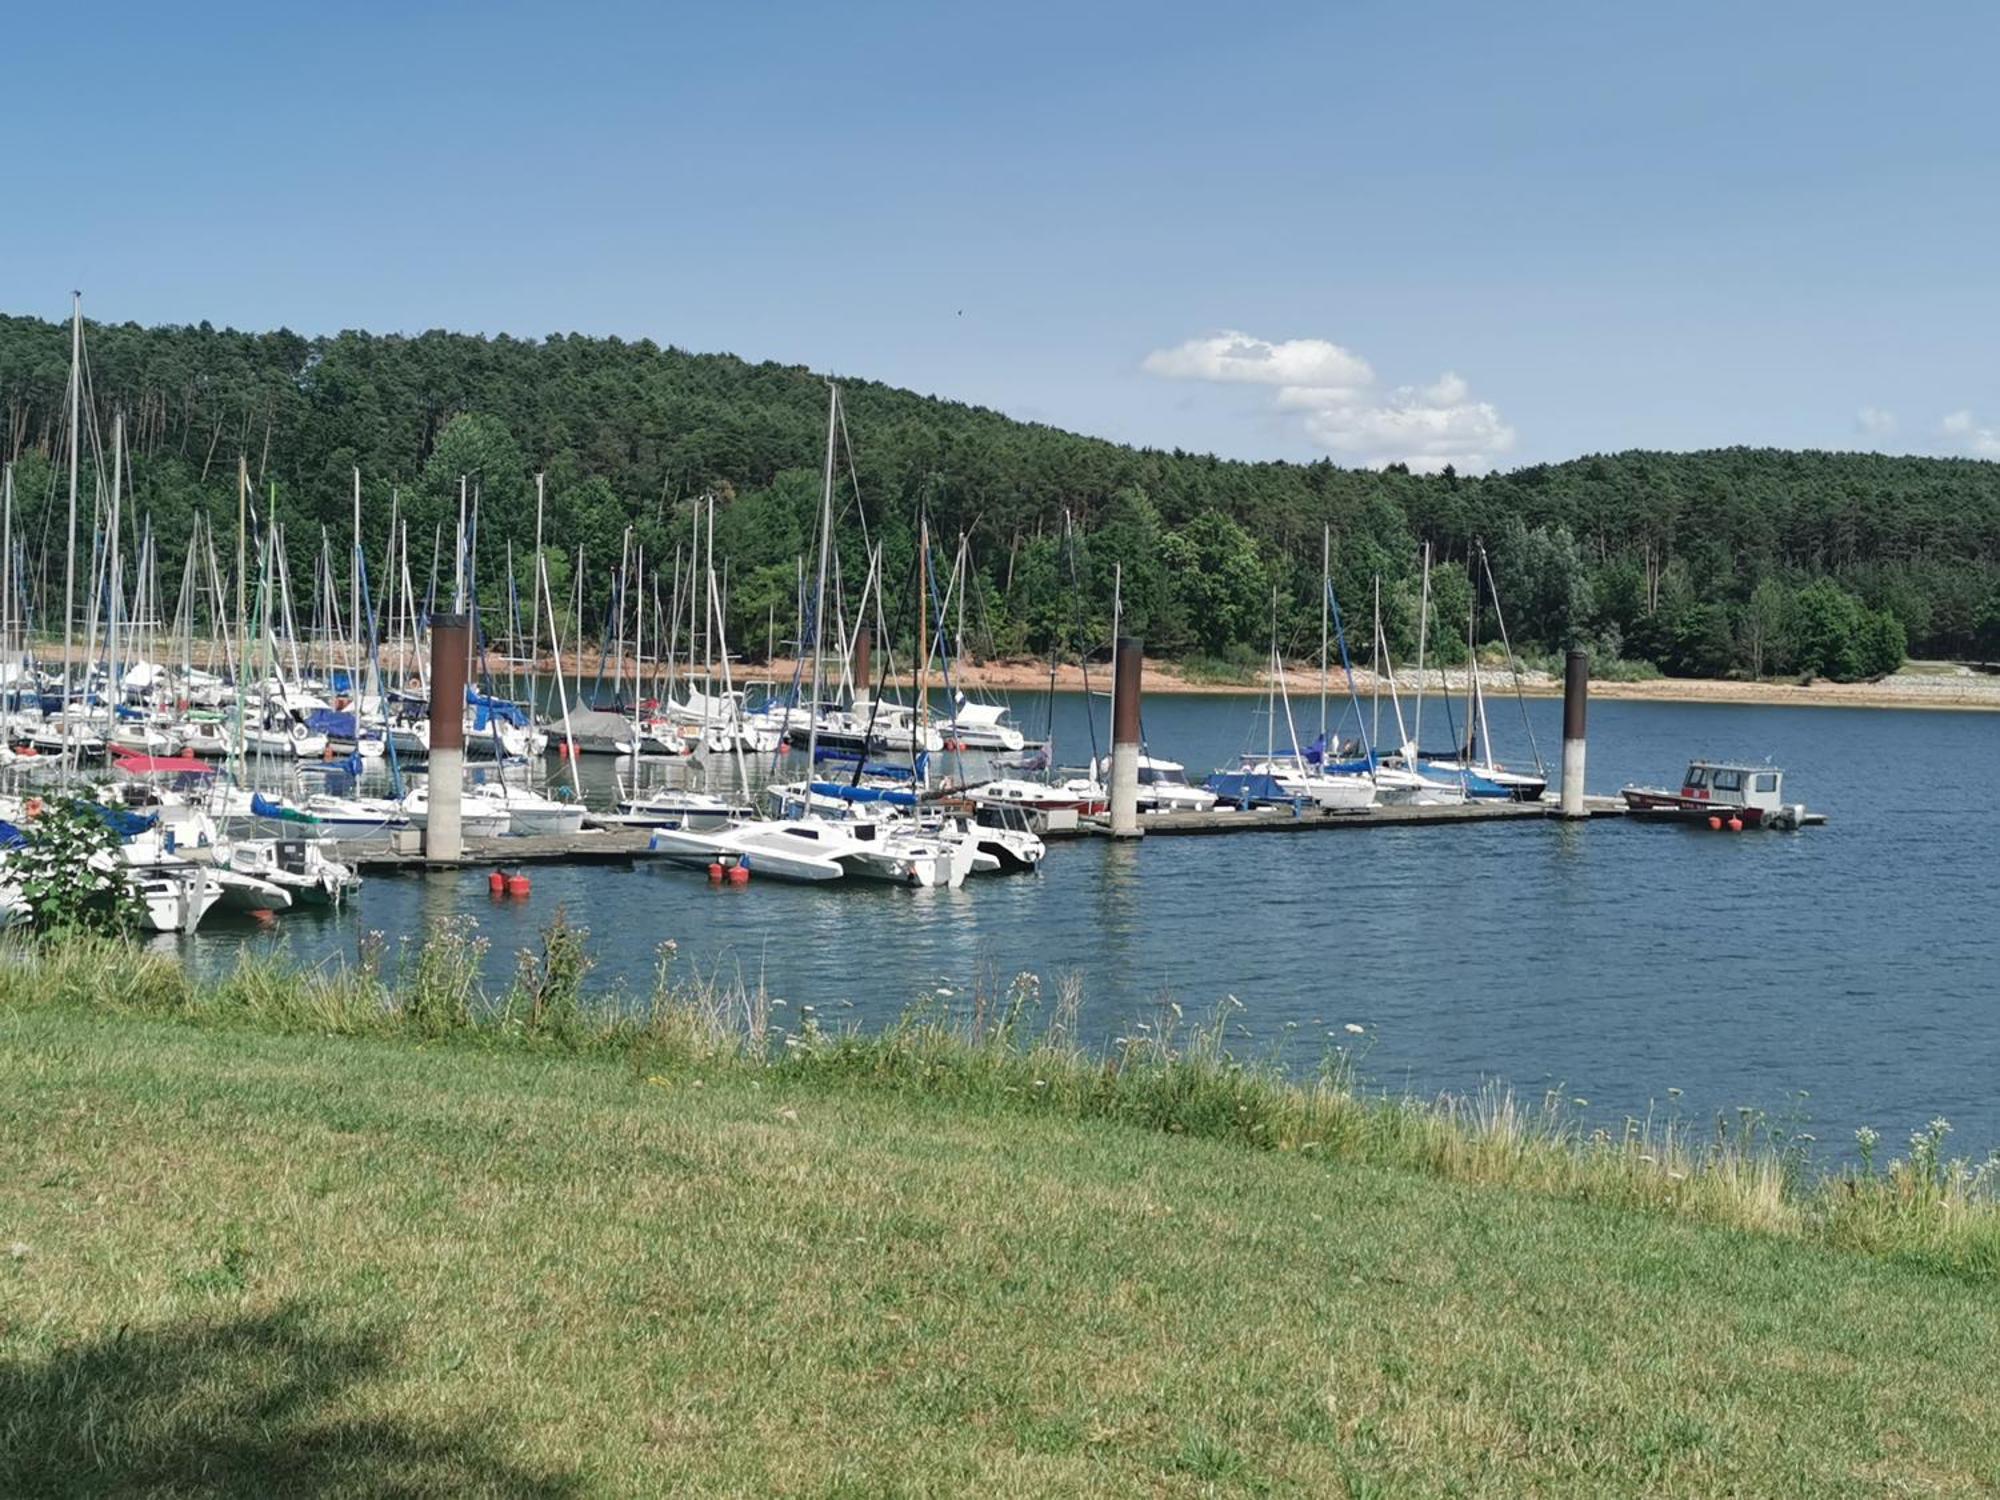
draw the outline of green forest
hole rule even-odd
[[[2000,657],[2000,465],[1970,460],[1745,449],[1604,454],[1481,477],[1233,460],[1115,444],[866,381],[839,376],[854,466],[841,484],[841,555],[850,590],[866,569],[864,536],[882,546],[884,578],[909,595],[920,510],[928,516],[939,568],[970,538],[967,647],[1001,657],[1105,647],[1118,573],[1124,626],[1156,655],[1196,662],[1252,664],[1269,651],[1274,602],[1286,651],[1318,651],[1323,528],[1331,528],[1332,577],[1357,657],[1366,658],[1377,592],[1388,646],[1405,659],[1417,640],[1422,545],[1433,549],[1431,659],[1462,657],[1475,588],[1490,569],[1502,614],[1481,594],[1477,634],[1532,658],[1581,643],[1606,671],[1860,679],[1892,670],[1906,657]],[[501,537],[514,541],[525,594],[537,471],[546,474],[549,578],[557,600],[569,599],[579,557],[591,629],[603,618],[629,526],[651,562],[669,563],[712,494],[733,648],[754,659],[793,628],[800,557],[811,549],[826,438],[827,381],[809,370],[611,338],[254,334],[199,326],[86,325],[89,399],[101,434],[119,410],[129,430],[131,516],[150,518],[168,590],[196,512],[233,546],[238,456],[283,520],[294,579],[311,579],[324,525],[345,558],[354,467],[362,472],[366,555],[382,557],[395,489],[421,565],[440,526],[448,548],[461,474],[480,490],[482,598],[505,600]],[[17,549],[60,616],[70,328],[34,318],[0,317],[0,451],[14,463]]]

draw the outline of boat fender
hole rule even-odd
[[[515,898],[525,898],[530,895],[532,887],[530,877],[521,873],[516,873],[507,878],[506,887],[508,895]]]
[[[1723,826],[1721,818],[1715,815],[1711,815],[1707,820],[1709,828],[1713,831],[1720,831]]]
[[[750,872],[747,866],[740,863],[729,871],[728,878],[731,885],[743,885],[748,883],[750,879]]]
[[[1741,832],[1745,826],[1741,818],[1733,815],[1728,821],[1727,826],[1731,832]]]
[[[489,891],[496,896],[503,894],[506,886],[506,876],[504,871],[496,868],[489,876]]]
[[[722,863],[717,862],[710,864],[707,868],[708,877],[711,883],[721,883],[726,875]]]

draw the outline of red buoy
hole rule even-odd
[[[511,897],[526,898],[531,892],[531,879],[525,874],[517,873],[507,878],[506,885],[507,892]]]
[[[1721,818],[1717,815],[1711,815],[1708,819],[1708,825],[1711,830],[1719,831],[1723,826]]]
[[[496,869],[489,875],[489,889],[492,894],[499,895],[504,892],[506,884],[506,876],[504,870]]]
[[[1736,816],[1732,816],[1728,821],[1728,829],[1733,832],[1738,832],[1742,831],[1745,825],[1740,817]]]
[[[739,863],[728,871],[728,878],[730,884],[737,885],[747,884],[750,879],[750,870]]]
[[[723,881],[725,874],[724,867],[718,862],[708,865],[708,878],[713,883],[719,883]]]

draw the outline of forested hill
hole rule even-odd
[[[968,530],[979,581],[968,632],[982,649],[1009,653],[1102,638],[1108,628],[1114,562],[1122,565],[1125,624],[1157,653],[1245,658],[1267,649],[1273,586],[1281,592],[1287,648],[1317,648],[1322,525],[1333,527],[1335,584],[1361,651],[1377,577],[1390,644],[1406,653],[1414,639],[1420,542],[1435,546],[1436,640],[1462,635],[1474,541],[1484,542],[1516,649],[1550,650],[1570,641],[1684,674],[1811,672],[1850,677],[1888,669],[1903,655],[2000,655],[2000,466],[1977,461],[1745,449],[1596,456],[1481,478],[1348,470],[1330,464],[1250,463],[1118,445],[861,380],[841,380],[864,514],[891,580],[907,578],[920,497],[944,546]],[[614,339],[252,334],[201,327],[86,326],[92,405],[106,434],[114,408],[127,416],[139,513],[152,516],[170,592],[192,513],[203,509],[230,536],[238,453],[287,519],[294,578],[310,578],[322,521],[344,549],[354,465],[363,471],[368,551],[381,556],[393,484],[421,544],[452,509],[461,472],[479,477],[485,576],[498,574],[502,536],[524,551],[532,530],[533,472],[547,471],[552,582],[562,597],[580,546],[591,599],[602,602],[629,523],[654,559],[670,559],[702,493],[718,495],[717,550],[730,563],[730,613],[739,646],[754,655],[793,612],[796,558],[809,547],[825,441],[826,384],[811,371]],[[17,520],[30,565],[59,579],[68,326],[0,317],[0,452],[16,461]],[[859,530],[849,511],[849,581],[861,575]]]

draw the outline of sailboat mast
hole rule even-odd
[[[74,641],[74,612],[76,529],[80,450],[82,351],[80,292],[75,292],[73,298],[71,380],[69,396],[68,508],[65,589],[63,684],[64,750],[68,750],[70,742],[71,659]]]
[[[1323,529],[1321,610],[1320,690],[1320,714],[1319,733],[1323,743],[1328,729],[1328,666],[1329,634],[1330,524],[1324,524]]]
[[[816,570],[813,621],[813,654],[806,777],[808,793],[805,799],[805,814],[810,817],[812,810],[811,788],[817,749],[819,718],[817,710],[823,686],[822,640],[826,583],[830,550],[832,515],[831,506],[839,394],[837,385],[829,383],[829,422],[824,466],[820,537]]]
[[[1415,712],[1414,737],[1417,747],[1422,747],[1421,722],[1426,687],[1425,662],[1430,599],[1431,544],[1427,541],[1423,545],[1422,578],[1420,601],[1419,636],[1417,655],[1417,700]]]

